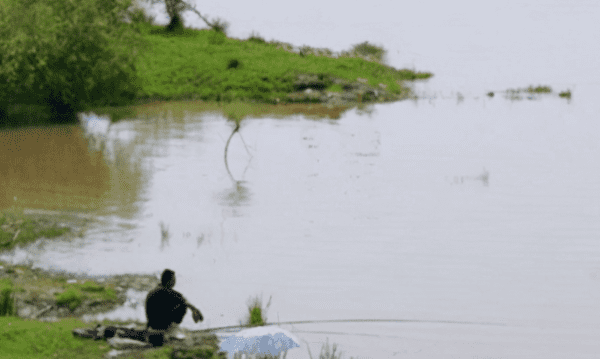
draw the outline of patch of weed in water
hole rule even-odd
[[[506,95],[506,98],[512,100],[522,100],[523,97],[519,94],[522,92],[518,89],[509,89],[505,91]]]
[[[536,87],[530,86],[524,91],[531,93],[538,93],[536,94],[543,93],[551,93],[552,91],[551,87],[549,86],[543,86],[539,85]]]
[[[263,309],[262,304],[262,297],[257,296],[253,298],[250,298],[247,304],[248,308],[248,317],[245,325],[251,327],[258,326],[262,326],[267,323],[267,319],[265,313],[270,306],[272,297],[269,298],[269,302],[267,304]]]
[[[559,97],[570,99],[571,97],[571,93],[569,89],[566,89],[568,90],[559,93]]]
[[[0,212],[0,249],[8,249],[12,248],[18,244],[23,244],[32,242],[41,237],[52,238],[60,236],[70,231],[70,228],[65,227],[61,227],[56,223],[32,217],[24,214],[22,209],[13,209],[4,210]]]

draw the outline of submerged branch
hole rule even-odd
[[[239,131],[240,127],[240,125],[238,121],[236,121],[236,123],[235,127],[232,132],[227,141],[226,144],[224,152],[224,160],[226,169],[230,177],[233,182],[236,182],[229,168],[228,163],[227,155],[228,153],[228,148],[231,140],[235,133]]]

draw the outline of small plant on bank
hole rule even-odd
[[[82,284],[70,284],[63,293],[57,294],[56,305],[68,307],[72,311],[78,308],[84,301],[89,300],[95,303],[117,302],[116,292],[111,288],[107,288],[101,285],[89,281]]]
[[[2,279],[0,282],[0,316],[12,316],[16,314],[15,305],[13,286],[11,281],[7,279]]]
[[[353,45],[351,53],[357,56],[361,57],[370,61],[374,61],[376,62],[383,63],[386,52],[386,50],[382,47],[371,44],[367,41],[359,44]]]
[[[12,248],[18,244],[23,244],[32,242],[41,237],[52,238],[60,236],[68,232],[71,229],[64,227],[59,227],[56,223],[30,216],[25,215],[22,210],[16,209],[9,209],[11,210],[0,211],[0,250]]]
[[[83,294],[79,291],[74,288],[70,288],[65,291],[57,296],[56,301],[57,305],[62,306],[66,306],[72,311],[73,311],[82,304],[83,300]]]
[[[229,27],[229,23],[221,18],[217,18],[211,22],[210,26],[212,30],[218,33],[220,33],[227,36],[227,32]]]
[[[329,345],[328,338],[326,342],[322,347],[319,355],[319,359],[341,359],[342,355],[342,352],[338,352],[336,355],[337,346],[334,342],[331,348]],[[309,355],[310,359],[313,359],[310,350],[310,348],[308,348]]]

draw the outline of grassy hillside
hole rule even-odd
[[[400,70],[375,62],[370,62],[358,57],[340,57],[316,56],[305,48],[300,53],[291,51],[286,44],[265,41],[258,36],[243,40],[228,38],[221,33],[209,30],[185,29],[181,35],[167,34],[162,26],[145,25],[140,28],[148,45],[147,51],[138,58],[136,65],[140,83],[139,99],[194,99],[230,101],[236,99],[264,102],[281,102],[306,101],[292,98],[288,94],[308,88],[334,92],[343,92],[343,83],[355,83],[358,79],[367,85],[398,95],[407,91],[401,81],[431,77],[430,73],[417,73],[410,70]],[[299,76],[309,74],[315,79],[309,84],[299,82]]]

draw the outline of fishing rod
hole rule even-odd
[[[494,326],[507,326],[501,323],[483,322],[456,321],[434,320],[399,319],[333,319],[331,320],[319,320],[297,321],[292,321],[273,323],[267,323],[264,325],[277,325],[286,324],[290,325],[299,324],[308,324],[331,323],[418,323],[441,324],[477,325]],[[225,331],[233,329],[243,329],[248,327],[244,325],[237,325],[233,326],[228,326],[195,330],[195,332],[202,332]]]

